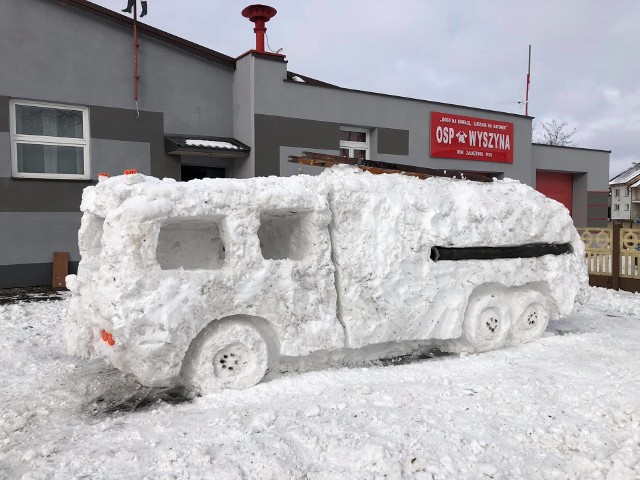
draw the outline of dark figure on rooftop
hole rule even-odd
[[[136,0],[128,0],[128,3],[126,8],[122,10],[122,12],[131,13],[133,8],[134,8]],[[140,16],[141,18],[147,15],[148,11],[147,10],[147,1],[145,0],[141,0],[142,11],[141,12]]]

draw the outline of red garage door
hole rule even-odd
[[[553,199],[563,204],[572,213],[573,188],[573,174],[569,173],[561,173],[545,171],[536,171],[536,189],[548,197]]]

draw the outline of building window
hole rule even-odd
[[[621,189],[618,188],[614,189],[614,195],[615,197],[619,197],[620,195],[620,190]]]
[[[359,159],[369,159],[369,131],[365,129],[346,127],[341,127],[340,132],[340,156]]]
[[[625,204],[625,211],[629,211],[629,205],[627,204]]]
[[[620,207],[620,205],[618,204],[614,204],[613,206],[614,211],[619,211]]]
[[[625,197],[628,197],[630,194],[630,187],[627,187],[625,190]]]
[[[90,178],[89,164],[89,111],[87,107],[80,107],[13,100],[10,104],[12,164],[12,176],[23,178],[86,179]]]

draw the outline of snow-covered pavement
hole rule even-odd
[[[530,344],[477,355],[440,357],[398,365],[343,368],[284,375],[245,391],[227,391],[175,405],[159,403],[141,411],[106,413],[98,407],[97,397],[125,395],[132,382],[99,361],[88,362],[66,355],[60,331],[69,300],[0,306],[0,479],[162,479],[345,479],[398,478],[435,479],[640,479],[640,296],[591,288],[591,299],[583,310],[562,321],[552,323],[544,337]]]

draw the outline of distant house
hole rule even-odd
[[[640,221],[640,163],[634,163],[634,165],[616,176],[610,180],[609,185],[611,200],[611,220],[617,220]]]

